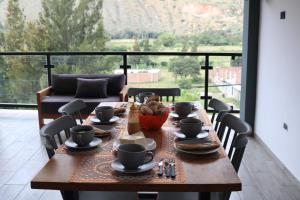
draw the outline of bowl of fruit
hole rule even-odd
[[[167,119],[169,114],[169,108],[164,105],[160,102],[159,101],[159,97],[153,97],[149,98],[148,99],[146,103],[141,105],[139,109],[140,113],[139,116],[139,120],[141,128],[145,130],[157,130],[161,128]]]

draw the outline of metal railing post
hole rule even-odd
[[[209,65],[209,56],[207,53],[205,56],[205,65],[200,68],[204,70],[205,70],[205,83],[204,92],[204,96],[201,96],[201,99],[204,99],[204,107],[207,111],[208,107],[208,100],[212,98],[212,97],[208,95],[209,79],[209,70],[213,69],[213,67]]]
[[[44,68],[47,68],[48,82],[48,86],[51,86],[51,73],[52,75],[51,69],[54,68],[54,65],[51,64],[51,56],[52,55],[48,54],[46,56],[46,65],[45,63]]]
[[[123,68],[123,72],[125,76],[125,85],[127,85],[128,79],[128,75],[127,77],[128,72],[127,74],[127,69],[130,69],[131,67],[131,66],[127,64],[127,54],[123,54],[123,65],[120,66],[120,68]]]

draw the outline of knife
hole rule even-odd
[[[159,172],[158,173],[157,172],[158,176],[163,176],[163,160],[162,158],[158,164],[159,168]]]
[[[167,178],[170,177],[170,173],[171,171],[169,162],[165,161],[165,167],[164,165],[165,170],[165,174]]]
[[[176,176],[175,165],[175,161],[171,161],[173,162],[170,162],[171,174],[171,178],[175,178]]]

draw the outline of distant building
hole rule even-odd
[[[151,82],[158,82],[160,78],[160,70],[158,69],[129,69],[128,72],[128,82],[130,83],[134,83]],[[123,70],[121,69],[117,69],[119,70],[115,70],[114,73],[117,74],[123,73]]]
[[[241,87],[241,67],[217,67],[219,68],[214,68],[210,73],[210,79],[214,84],[218,86],[219,85],[218,89],[226,96],[235,98],[236,99],[240,99]]]

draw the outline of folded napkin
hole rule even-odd
[[[209,138],[205,138],[199,139],[198,138],[192,139],[182,139],[178,138],[175,140],[175,144],[176,148],[184,150],[192,151],[207,150],[211,150],[220,147],[220,144],[216,141],[208,137]]]
[[[121,107],[119,108],[114,108],[114,114],[122,114],[122,113],[126,112],[126,108]]]
[[[116,115],[125,113],[126,111],[127,104],[125,103],[121,104],[121,105],[114,108],[114,114]]]
[[[146,139],[143,133],[143,132],[140,131],[136,133],[131,135],[123,135],[119,138],[120,144],[139,144],[143,146],[146,146]]]
[[[107,130],[103,130],[99,128],[93,127],[95,132],[95,136],[98,137],[102,137],[107,136],[111,134],[111,131]]]

